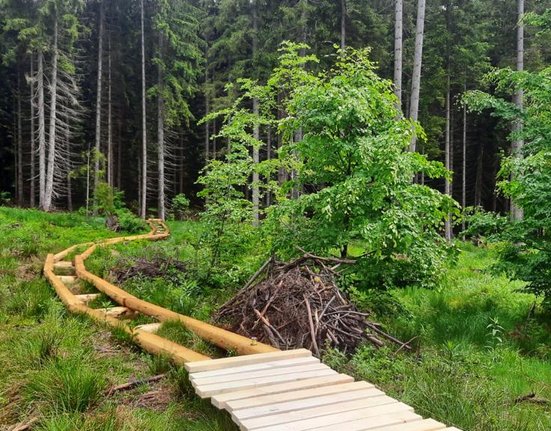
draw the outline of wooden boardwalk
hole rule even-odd
[[[430,431],[437,430],[460,431],[456,428],[450,427],[431,419],[424,419],[414,412],[413,408],[392,398],[365,381],[356,381],[350,376],[338,373],[315,358],[308,349],[295,350],[194,362],[185,365],[196,393],[202,398],[210,398],[213,406],[227,410],[236,424],[244,431],[300,431],[304,430],[343,431]]]
[[[84,262],[97,247],[128,241],[143,239],[152,240],[164,239],[170,234],[166,226],[161,220],[148,220],[152,231],[148,234],[115,238],[73,246],[59,253],[48,255],[44,267],[44,273],[69,311],[87,315],[98,322],[127,332],[137,344],[150,353],[168,355],[176,364],[184,364],[198,397],[211,399],[213,405],[228,412],[241,430],[275,431],[328,430],[341,431],[430,431],[435,430],[460,431],[431,419],[423,419],[413,408],[386,395],[372,384],[364,381],[356,381],[348,375],[340,374],[323,364],[306,349],[280,351],[273,347],[146,302],[87,271]],[[163,321],[178,321],[204,339],[222,348],[232,350],[242,356],[213,359],[155,334]],[[80,279],[87,281],[99,291],[111,298],[118,305],[108,308],[93,308],[89,306],[101,294],[80,292]],[[140,314],[155,318],[156,322],[132,327],[127,321]],[[82,246],[89,247],[69,261],[64,259]]]

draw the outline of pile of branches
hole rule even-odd
[[[220,308],[214,319],[233,331],[284,350],[304,347],[311,350],[319,356],[326,347],[333,347],[346,352],[351,352],[362,342],[369,342],[379,348],[389,341],[398,345],[398,350],[411,348],[407,343],[403,343],[382,330],[379,324],[369,320],[369,313],[360,312],[338,288],[336,280],[343,265],[353,264],[354,260],[320,257],[305,252],[303,256],[289,263],[282,263],[270,258],[251,279],[238,294]]]
[[[140,258],[126,259],[110,271],[110,276],[118,285],[126,281],[136,277],[147,278],[162,278],[174,282],[178,282],[178,276],[186,270],[185,263],[175,258],[162,256],[158,256],[151,258]]]

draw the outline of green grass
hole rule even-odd
[[[0,208],[0,428],[39,414],[37,430],[180,430],[201,431],[236,430],[230,418],[194,396],[185,371],[170,364],[166,358],[149,356],[136,348],[126,334],[110,333],[85,318],[68,314],[40,274],[46,253],[59,251],[75,243],[113,236],[98,217],[89,219],[75,214],[45,214],[35,211]],[[458,265],[450,268],[439,288],[432,290],[413,288],[392,291],[389,295],[355,294],[358,305],[375,311],[374,318],[382,322],[387,330],[405,341],[413,338],[414,353],[396,353],[397,345],[378,350],[364,345],[351,357],[330,351],[323,359],[337,369],[375,383],[389,394],[415,407],[418,412],[468,431],[545,431],[551,430],[551,406],[525,402],[515,403],[515,399],[532,392],[551,401],[551,318],[543,313],[535,297],[518,291],[523,285],[492,273],[490,269],[495,259],[493,249],[462,244]],[[168,240],[154,243],[134,242],[98,249],[87,261],[88,269],[105,277],[114,265],[124,265],[137,257],[167,256],[185,261],[189,270],[175,278],[137,278],[124,283],[124,288],[140,297],[207,321],[218,305],[230,297],[257,267],[261,258],[253,249],[242,251],[222,268],[209,269],[205,264],[209,257],[201,245],[202,224],[196,222],[170,222],[172,235]],[[169,401],[161,409],[139,405],[139,397],[150,388],[146,386],[110,397],[105,396],[105,389],[129,380],[159,373],[167,373],[163,388],[169,395]],[[165,322],[158,334],[215,357],[221,353],[175,323]],[[94,306],[103,307],[112,304],[105,296],[94,302]],[[139,318],[130,324],[148,323],[151,319]],[[89,286],[83,285],[83,291],[95,291]]]
[[[541,310],[535,297],[519,291],[521,284],[492,273],[490,269],[494,261],[493,251],[462,244],[462,251],[457,266],[450,268],[440,288],[433,290],[413,288],[393,291],[381,309],[393,309],[393,315],[379,315],[389,332],[396,334],[405,341],[413,338],[417,351],[412,354],[396,353],[397,345],[380,350],[365,345],[351,358],[346,358],[336,352],[330,352],[324,360],[337,368],[377,384],[389,394],[415,407],[418,412],[469,431],[542,431],[551,429],[551,405],[538,405],[527,402],[514,403],[518,397],[532,393],[551,401],[551,327],[549,317]]]

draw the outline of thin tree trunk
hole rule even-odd
[[[23,149],[22,126],[22,116],[21,99],[22,95],[21,88],[21,77],[20,68],[18,63],[17,72],[17,201],[19,206],[22,206],[24,201],[23,194]]]
[[[253,224],[257,227],[259,224],[259,206],[260,202],[259,175],[257,171],[257,167],[260,161],[259,147],[255,145],[252,150],[253,154],[253,160],[252,189],[253,219]],[[250,0],[252,7],[252,24],[253,26],[252,49],[253,62],[257,54],[258,32],[258,25],[256,0]],[[253,113],[256,121],[259,114],[259,102],[258,98],[253,98]],[[258,123],[255,123],[253,127],[253,137],[258,143],[260,136],[260,132]]]
[[[463,117],[462,140],[462,191],[461,198],[462,208],[465,209],[466,207],[466,174],[467,160],[466,162],[467,154],[467,116],[466,105],[463,105]],[[465,222],[463,219],[462,224],[462,230],[465,231]],[[466,82],[464,88],[464,92],[466,92]]]
[[[399,103],[398,105],[401,110],[402,96],[402,85],[403,41],[403,0],[395,0],[395,26],[394,49],[394,91]]]
[[[122,129],[121,120],[119,116],[117,123],[117,184],[118,188],[122,190],[122,180],[121,176],[122,172],[122,138],[121,140]]]
[[[272,156],[271,154],[272,150],[272,139],[271,128],[272,127],[268,126],[267,133],[267,147],[266,160],[270,160]],[[269,189],[268,190],[266,194],[266,207],[270,206],[271,204],[271,193]],[[271,178],[268,179],[271,180]]]
[[[411,98],[410,113],[410,118],[414,121],[418,120],[419,101],[422,63],[423,44],[424,32],[425,8],[426,4],[425,0],[418,0],[417,18],[416,25],[415,49],[414,56],[414,64],[412,76]],[[414,134],[410,146],[410,151],[416,151],[416,137]]]
[[[445,142],[445,165],[446,169],[451,171],[451,114],[450,98],[451,89],[449,69],[448,67],[447,85],[446,96],[446,119]],[[452,237],[452,229],[449,215],[445,222],[445,238],[450,241]],[[445,194],[451,197],[451,181],[447,176],[445,179]]]
[[[101,143],[102,92],[103,64],[103,49],[104,27],[104,1],[102,0],[100,6],[98,41],[97,77],[96,115],[95,136],[94,172],[94,189],[97,189],[100,179],[100,165]]]
[[[31,52],[30,63],[30,77],[31,75],[30,84],[30,149],[30,190],[29,203],[31,208],[35,208],[35,186],[36,182],[35,175],[36,175],[35,168],[35,153],[36,149],[35,134],[35,118],[34,101],[35,93],[34,95],[35,88],[34,84],[35,80],[34,69],[34,56]]]
[[[479,154],[478,154],[476,174],[475,183],[475,195],[474,199],[475,203],[475,206],[480,207],[482,206],[482,184],[483,178],[484,156],[484,144],[483,140],[480,144]]]
[[[159,54],[158,75],[158,92],[157,105],[158,127],[157,135],[158,133],[158,216],[161,220],[165,220],[165,158],[164,123],[164,109],[163,82],[163,73],[161,61],[162,57],[163,41],[163,37],[161,32],[159,32]]]
[[[517,35],[517,71],[524,71],[524,26],[523,22],[524,8],[524,0],[518,0],[518,12]],[[515,137],[512,143],[512,151],[513,157],[520,159],[522,156],[522,150],[524,143],[522,139]],[[514,220],[522,220],[524,216],[523,209],[515,204],[514,202],[511,202],[511,218]],[[523,89],[518,88],[514,95],[514,103],[521,111],[523,108]],[[522,129],[523,125],[522,120],[520,118],[514,122],[513,128],[514,132],[519,133]]]
[[[140,201],[140,215],[142,218],[146,218],[147,200],[147,135],[146,128],[147,124],[146,111],[146,87],[145,64],[144,16],[144,0],[141,0],[140,4],[141,30],[141,71],[142,109],[142,143],[141,178]]]
[[[108,101],[107,124],[107,148],[108,146],[107,155],[107,178],[109,186],[114,187],[113,156],[113,147],[112,124],[112,62],[111,39],[111,33],[112,32],[108,31]]]
[[[57,10],[56,13],[54,23],[54,36],[52,49],[53,53],[52,60],[52,73],[50,83],[50,107],[49,138],[47,160],[46,181],[44,201],[44,210],[48,212],[51,208],[53,195],[54,181],[54,173],[56,153],[56,131],[57,109],[57,91],[58,69],[58,58],[59,54],[58,49],[58,23]]]
[[[346,19],[347,13],[346,0],[341,0],[341,13],[340,34],[340,47],[343,48],[346,46]]]
[[[38,128],[39,150],[39,207],[44,210],[45,200],[46,165],[46,153],[45,130],[45,111],[44,88],[44,67],[43,69],[44,58],[42,50],[38,50],[38,57],[37,87],[38,97]]]

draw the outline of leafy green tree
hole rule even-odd
[[[525,142],[521,158],[513,154],[504,160],[500,174],[499,189],[508,197],[512,198],[524,211],[524,219],[510,223],[503,236],[507,241],[500,253],[501,263],[500,267],[513,277],[526,281],[528,290],[544,297],[547,307],[551,307],[551,250],[549,246],[551,239],[551,156],[551,68],[547,67],[538,72],[519,72],[508,69],[500,69],[490,74],[488,78],[496,87],[497,96],[477,91],[469,93],[464,100],[471,109],[479,112],[490,108],[494,114],[510,122],[520,119],[523,123],[522,129],[515,128],[510,135],[511,140],[517,139]],[[519,89],[524,92],[524,106],[522,110],[510,101],[513,93]]]
[[[297,253],[300,247],[312,252],[331,254],[337,252],[346,257],[352,244],[363,248],[357,267],[365,273],[367,287],[387,286],[417,283],[428,285],[437,278],[449,250],[439,233],[447,214],[454,211],[455,204],[453,200],[426,186],[410,183],[414,173],[423,172],[431,178],[447,174],[441,163],[429,161],[419,154],[406,151],[413,131],[422,135],[420,126],[399,116],[391,82],[378,77],[368,56],[368,50],[338,49],[336,66],[320,74],[308,71],[304,66],[305,62],[317,60],[314,56],[303,57],[299,54],[305,47],[301,45],[285,44],[280,63],[265,86],[254,85],[251,81],[242,81],[243,96],[231,107],[215,115],[223,115],[225,124],[220,134],[229,141],[230,150],[225,161],[212,162],[200,180],[206,187],[203,195],[209,197],[206,208],[226,214],[234,213],[240,221],[251,219],[250,208],[243,192],[252,169],[259,169],[263,174],[263,188],[272,188],[278,199],[267,211],[268,219],[265,228],[272,239],[274,250],[285,258]],[[264,144],[255,140],[251,133],[254,124],[271,124],[277,126],[282,141],[277,162],[269,161],[253,164],[248,151],[249,146]],[[286,95],[284,102],[286,116],[279,120],[266,108],[256,117],[244,101],[256,97],[263,101],[260,106],[273,106],[282,89]],[[285,169],[295,173],[280,185],[269,182],[270,174],[276,169]],[[296,142],[296,133],[300,128],[304,138]],[[291,198],[293,190],[302,190],[298,198]]]

